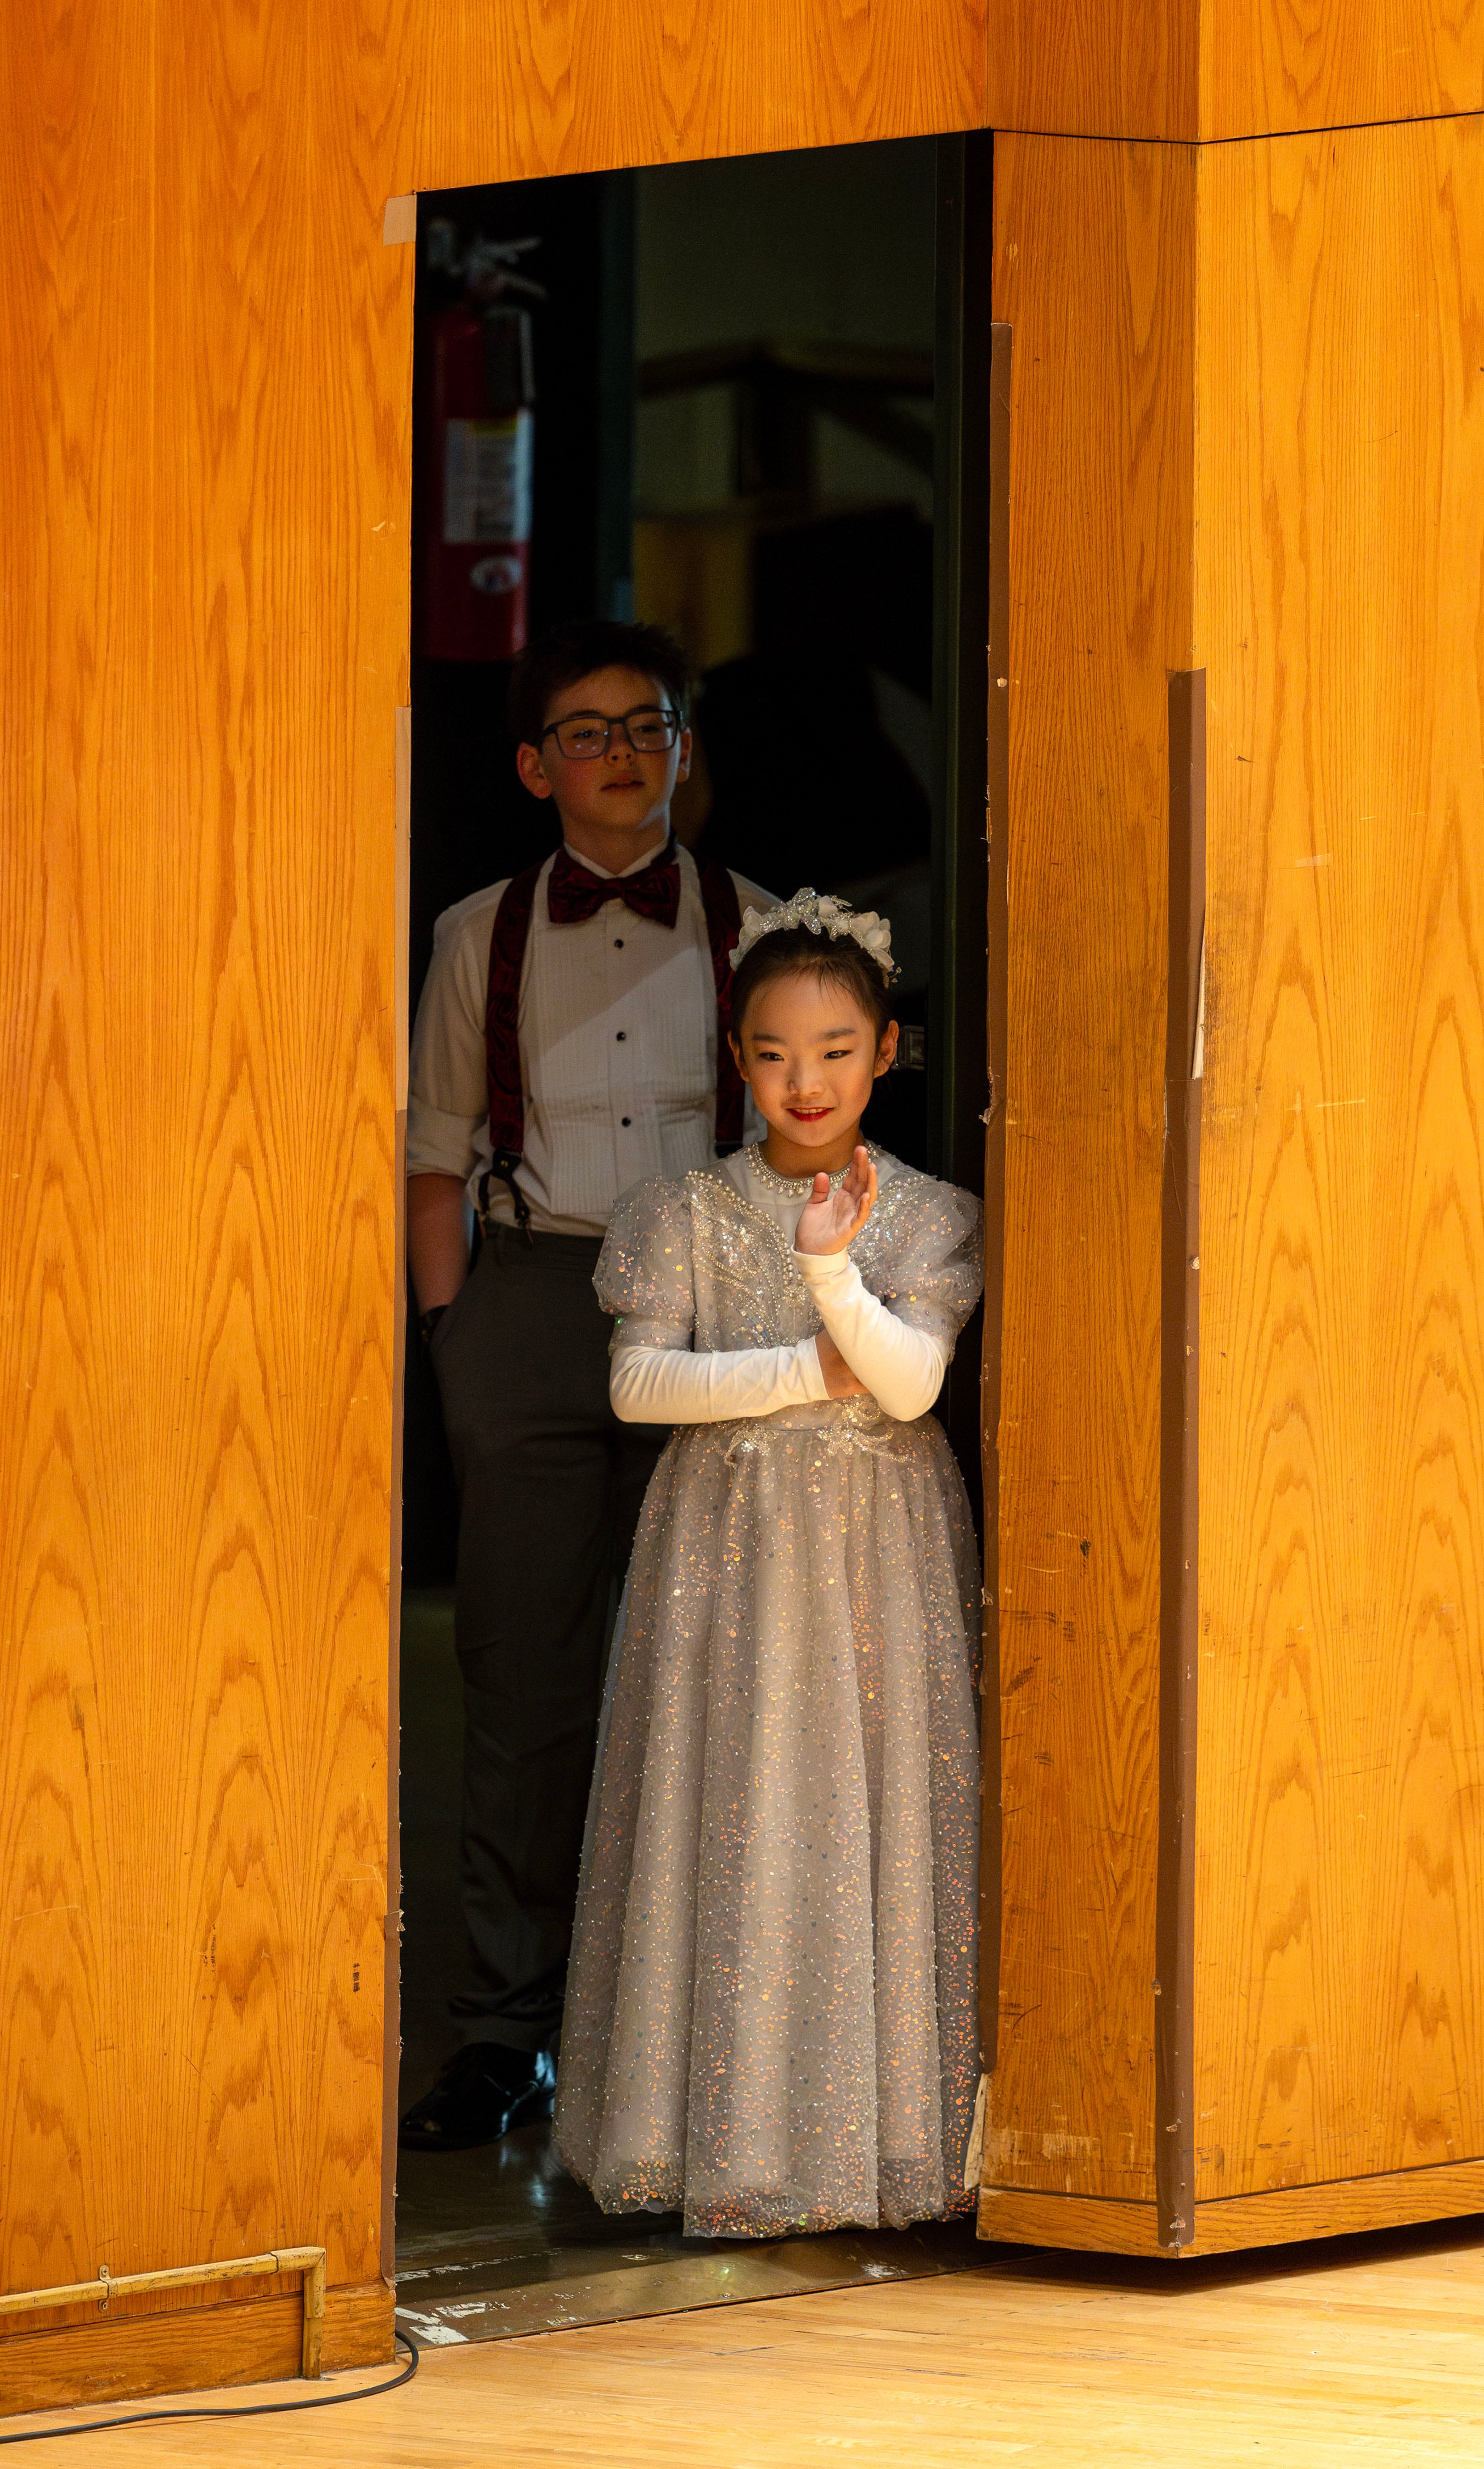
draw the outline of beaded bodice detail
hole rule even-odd
[[[823,1324],[793,1250],[774,1219],[744,1197],[724,1174],[702,1168],[684,1179],[692,1224],[695,1311],[693,1345],[696,1350],[727,1350],[794,1344],[818,1332]],[[885,1187],[870,1218],[851,1247],[851,1255],[870,1291],[885,1291],[871,1273],[886,1267],[892,1254],[893,1223],[910,1189],[905,1176]]]
[[[761,1143],[751,1143],[745,1154],[751,1170],[760,1185],[779,1197],[805,1203],[811,1195],[814,1179],[812,1174],[798,1178],[789,1178],[775,1170],[766,1161]],[[841,1188],[850,1169],[848,1164],[829,1176],[830,1190]],[[868,1154],[878,1163],[882,1152],[868,1143]]]
[[[674,1181],[650,1181],[620,1195],[594,1280],[603,1307],[617,1317],[614,1344],[730,1351],[793,1346],[817,1333],[823,1325],[788,1233],[776,1215],[745,1195],[719,1163]],[[937,1334],[949,1350],[978,1298],[983,1281],[981,1211],[974,1197],[875,1153],[880,1180],[877,1204],[848,1251],[866,1287],[905,1322]]]

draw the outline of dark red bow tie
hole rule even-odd
[[[674,927],[679,913],[680,872],[673,838],[647,866],[632,873],[611,878],[596,876],[572,859],[565,844],[558,849],[547,882],[548,916],[553,923],[580,922],[593,916],[608,901],[617,899],[638,915]]]

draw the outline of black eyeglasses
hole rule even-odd
[[[549,735],[555,735],[560,752],[573,760],[596,759],[607,751],[614,730],[620,730],[634,753],[665,752],[675,745],[682,720],[678,711],[652,704],[632,707],[626,714],[611,717],[595,711],[581,711],[568,715],[542,730],[538,746]]]

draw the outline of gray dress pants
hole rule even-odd
[[[493,1229],[469,1280],[435,1329],[431,1348],[460,1498],[455,1633],[465,1701],[461,1890],[472,1962],[471,1986],[451,2002],[459,2038],[532,2051],[554,2046],[559,2033],[587,1799],[591,1783],[612,1588],[625,1569],[644,1491],[667,1432],[618,1421],[608,1398],[610,1319],[601,1311],[591,1283],[598,1240]]]

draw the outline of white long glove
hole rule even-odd
[[[681,1349],[620,1348],[612,1358],[610,1395],[617,1418],[628,1422],[697,1423],[768,1415],[788,1406],[823,1400],[828,1395],[815,1339],[790,1347],[699,1353]],[[939,1394],[948,1356],[941,1341],[898,1320],[866,1289],[847,1252],[822,1257],[794,1254],[826,1328],[846,1360],[889,1417],[909,1421],[927,1412]]]
[[[827,1392],[813,1337],[792,1347],[697,1353],[688,1350],[620,1347],[611,1361],[610,1392],[614,1413],[625,1422],[697,1423],[768,1415],[787,1406],[825,1399]]]
[[[939,1338],[905,1324],[865,1287],[848,1251],[821,1256],[795,1252],[795,1258],[826,1328],[846,1362],[888,1416],[906,1422],[927,1413],[939,1395],[949,1353]]]

